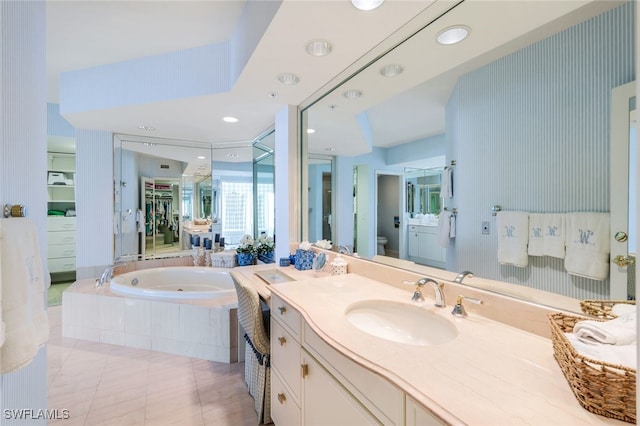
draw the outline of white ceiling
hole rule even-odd
[[[368,12],[357,11],[348,0],[284,0],[232,89],[225,93],[78,113],[65,117],[76,127],[147,136],[220,144],[251,140],[273,125],[275,113],[286,106],[306,103],[402,37],[403,31],[395,31],[408,22],[408,28],[418,28],[458,1],[387,0],[379,9]],[[523,45],[618,3],[612,1],[468,0],[420,34],[423,51],[417,55],[408,44],[391,53],[406,68],[402,76],[385,85],[372,80],[377,74],[377,68],[364,73],[359,88],[367,94],[348,107],[350,115],[332,117],[322,105],[345,103],[339,92],[318,103],[318,129],[327,124],[344,124],[340,132],[349,131],[354,142],[362,140],[362,132],[354,126],[354,115],[365,110],[372,122],[379,117],[393,118],[397,126],[373,126],[373,146],[390,146],[443,132],[444,106],[457,75]],[[59,103],[59,77],[61,73],[226,41],[236,28],[246,2],[241,0],[221,1],[161,1],[47,0],[47,54],[48,102]],[[472,28],[471,38],[456,46],[437,46],[432,41],[434,32],[452,23],[462,23]],[[321,58],[312,57],[303,50],[307,41],[318,38],[331,41],[334,47],[331,55]],[[338,130],[327,127],[326,132],[317,132],[310,141],[317,153],[335,144]],[[293,72],[301,78],[297,86],[282,86],[275,77],[282,72]],[[344,150],[335,154],[356,155],[370,148],[357,143],[343,144]],[[234,115],[241,121],[234,125],[221,122],[224,115]],[[142,124],[155,127],[153,133],[137,129]],[[422,112],[417,117],[399,105],[410,106],[409,111]],[[581,15],[569,18],[567,14],[580,9]],[[373,82],[377,91],[368,89]]]

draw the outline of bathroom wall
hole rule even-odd
[[[46,218],[47,200],[46,179],[47,155],[46,51],[46,7],[44,1],[0,1],[0,96],[0,189],[0,203],[22,204],[28,207],[28,216],[37,226],[43,268],[46,267],[47,249],[47,225]],[[47,408],[46,344],[39,351],[30,364],[14,372],[0,375],[0,425],[47,425],[46,419],[18,420],[15,416],[7,415],[7,410],[43,410]]]
[[[76,182],[77,248],[76,266],[78,279],[95,277],[97,272],[102,272],[103,267],[112,263],[114,254],[113,213],[114,209],[113,154],[113,136],[111,132],[80,129],[76,130],[76,161],[77,167]]]
[[[603,282],[569,276],[564,270],[563,261],[549,257],[529,257],[530,266],[526,268],[499,265],[496,259],[497,242],[495,217],[491,216],[491,207],[497,203],[505,210],[523,210],[532,212],[609,211],[609,124],[611,89],[634,80],[633,1],[503,58],[460,78],[447,106],[446,116],[447,162],[454,159],[454,198],[447,204],[457,208],[457,237],[447,253],[447,270],[472,270],[478,276],[525,285],[581,299],[609,297],[609,279]],[[481,235],[481,221],[490,221],[491,235]]]
[[[400,234],[401,228],[394,227],[394,216],[402,216],[400,209],[400,198],[402,194],[400,187],[402,175],[388,175],[380,174],[377,178],[378,203],[377,204],[377,235],[387,237],[388,241],[385,251],[387,255],[397,256],[400,250]]]

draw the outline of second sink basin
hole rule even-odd
[[[432,312],[418,306],[406,303],[381,300],[372,300],[354,303],[347,308],[345,314],[349,322],[362,331],[377,337],[399,343],[423,346],[432,346],[448,342],[457,336],[457,330],[454,324],[446,319]]]

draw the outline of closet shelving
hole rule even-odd
[[[160,182],[146,178],[144,182],[144,238],[143,253],[150,253],[155,252],[159,249],[170,247],[179,242],[178,223],[179,225],[179,184],[171,182]]]

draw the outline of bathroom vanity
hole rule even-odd
[[[438,227],[435,225],[408,224],[408,255],[409,259],[417,263],[440,268],[446,268],[446,249],[441,247],[438,243]]]
[[[592,414],[580,407],[553,357],[551,342],[544,337],[471,313],[465,319],[451,316],[452,300],[446,308],[434,308],[431,289],[423,289],[427,302],[416,308],[437,321],[425,321],[417,315],[416,322],[420,328],[438,327],[445,321],[453,332],[442,342],[419,344],[396,343],[393,336],[381,337],[376,329],[365,332],[354,325],[349,316],[355,307],[365,303],[372,306],[374,316],[378,305],[399,304],[413,309],[411,293],[357,274],[315,278],[271,285],[272,417],[276,425],[301,424],[383,424],[388,425],[489,424],[565,425],[624,424],[618,421]],[[487,309],[501,309],[497,306],[483,306]]]

